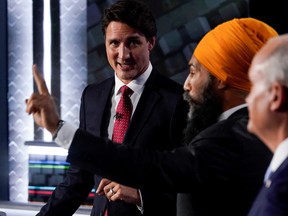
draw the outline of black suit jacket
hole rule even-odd
[[[262,184],[262,180],[266,169],[271,160],[272,154],[265,145],[247,131],[248,113],[247,109],[241,109],[227,119],[213,125],[203,131],[193,139],[189,146],[178,148],[172,151],[168,151],[163,153],[137,149],[124,146],[115,145],[108,140],[93,136],[80,129],[76,133],[69,151],[68,161],[95,173],[108,177],[124,184],[151,191],[173,191],[190,193],[193,198],[190,203],[196,215],[219,215],[224,216],[247,215],[248,211]],[[86,143],[89,150],[82,148],[82,143]],[[94,149],[95,154],[91,154],[91,149]],[[109,154],[109,158],[104,156]]]
[[[262,188],[257,197],[249,213],[249,216],[288,216],[288,157],[275,172],[271,175],[269,184],[264,183]]]
[[[181,144],[181,140],[183,136],[183,132],[186,122],[188,107],[187,103],[182,98],[183,90],[182,86],[159,74],[157,71],[153,70],[145,85],[145,87],[137,106],[135,110],[125,137],[123,145],[128,145],[137,148],[164,151],[162,150],[172,149],[176,146]],[[47,215],[60,216],[72,215],[79,206],[85,199],[93,187],[97,188],[101,178],[100,176],[95,176],[83,169],[80,169],[72,164],[63,183],[57,187],[47,204],[43,207],[38,215]],[[80,128],[96,136],[108,139],[108,132],[107,130],[109,122],[111,105],[111,97],[113,93],[114,84],[114,76],[99,84],[95,84],[87,86],[84,91],[82,96],[80,116]],[[144,204],[144,215],[175,215],[176,209],[176,194],[171,192],[167,193],[162,193],[146,190],[141,190]],[[91,214],[97,216],[103,215],[106,203],[108,204],[109,212],[109,216],[130,216],[141,215],[135,204],[128,204],[122,201],[108,202],[105,196],[101,196],[95,195],[93,206]],[[89,149],[84,141],[81,148]],[[112,165],[109,160],[101,160],[101,163],[108,163]],[[115,170],[115,175],[119,175],[119,170]],[[101,156],[107,159],[110,155]],[[121,162],[114,166],[122,166]],[[136,165],[132,169],[138,169]]]

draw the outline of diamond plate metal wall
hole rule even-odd
[[[9,161],[10,165],[9,170],[10,201],[26,202],[28,197],[28,147],[24,145],[26,140],[31,140],[33,136],[33,119],[25,113],[25,105],[24,100],[29,97],[33,90],[32,74],[31,70],[32,62],[32,0],[9,0],[7,2],[8,12],[7,16],[8,22],[8,92],[9,136]]]
[[[79,123],[79,117],[80,101],[83,90],[87,83],[87,38],[87,14],[86,10],[87,6],[87,2],[82,0],[74,0],[73,2],[66,0],[62,0],[60,3],[61,31],[60,35],[61,39],[61,46],[60,50],[61,54],[61,115],[63,119],[78,125]]]
[[[33,79],[32,75],[33,53],[33,7],[33,0],[7,0],[8,14],[8,96],[9,128],[9,161],[10,165],[9,170],[10,201],[23,202],[28,202],[28,164],[29,156],[28,147],[24,145],[26,141],[33,140],[34,128],[33,119],[25,111],[25,105],[24,100],[30,96],[33,91]],[[80,100],[83,89],[86,85],[87,81],[87,60],[86,36],[87,32],[86,9],[86,1],[80,0],[69,1],[67,0],[60,0],[60,14],[61,30],[60,35],[61,39],[60,56],[61,72],[60,76],[61,80],[61,99],[60,110],[63,119],[78,125],[78,120],[80,105]]]

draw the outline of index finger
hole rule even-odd
[[[33,74],[34,79],[38,90],[39,94],[45,95],[49,95],[49,92],[47,87],[45,81],[39,72],[38,68],[36,64],[34,64],[32,68]]]
[[[99,193],[103,191],[104,187],[110,183],[111,181],[105,178],[102,178],[99,184],[97,190],[96,188],[96,193]]]

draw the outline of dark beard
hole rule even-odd
[[[203,130],[212,125],[216,123],[219,116],[222,113],[221,108],[221,104],[219,100],[216,96],[217,95],[213,94],[212,85],[208,85],[203,94],[203,102],[200,104],[196,104],[190,97],[188,92],[185,92],[183,96],[185,100],[189,103],[190,109],[186,127],[184,130],[184,144],[187,145],[193,140],[193,138]]]

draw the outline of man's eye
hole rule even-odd
[[[140,42],[136,40],[132,40],[134,41],[130,41],[129,45],[130,43],[130,46],[135,46],[140,44]]]
[[[111,40],[110,45],[114,46],[118,46],[119,44],[120,43],[116,41],[112,41]]]
[[[190,75],[194,75],[195,73],[195,67],[191,66],[189,66],[189,71]]]
[[[195,75],[195,71],[194,70],[190,70],[190,74],[189,72],[190,76],[194,76]]]

